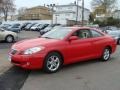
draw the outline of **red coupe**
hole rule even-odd
[[[14,44],[11,49],[9,53],[9,59],[14,65],[27,69],[42,69],[46,72],[51,73],[53,73],[57,71],[64,65],[82,61],[90,60],[100,58],[100,60],[107,61],[108,61],[112,53],[114,53],[116,49],[116,40],[110,36],[107,35],[103,33],[98,30],[92,28],[84,27],[60,27],[62,28],[57,28],[53,30],[52,30],[47,33],[43,35],[39,38],[21,41]]]

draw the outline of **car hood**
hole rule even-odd
[[[39,38],[35,38],[37,39],[33,39],[20,41],[16,43],[12,46],[12,49],[23,50],[25,50],[29,48],[40,46],[45,46],[52,43],[59,41],[55,39]]]
[[[38,27],[36,27],[31,27],[31,29],[34,29]]]

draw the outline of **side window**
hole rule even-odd
[[[102,34],[94,30],[91,30],[92,36],[93,37],[99,37],[104,36]]]
[[[91,32],[88,30],[80,30],[76,31],[73,35],[74,36],[78,36],[80,39],[91,38]]]

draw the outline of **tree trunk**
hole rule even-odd
[[[4,21],[7,21],[8,13],[7,9],[5,9],[3,10],[4,14]]]
[[[7,16],[8,18],[7,12],[4,17],[4,20],[7,21]]]

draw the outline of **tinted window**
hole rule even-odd
[[[102,34],[94,30],[91,30],[92,35],[93,37],[97,37],[104,36]]]
[[[14,28],[19,28],[20,24],[15,24],[11,27]]]
[[[76,31],[73,35],[73,36],[77,36],[81,39],[82,38],[90,38],[91,36],[91,34],[89,30],[80,30]]]

